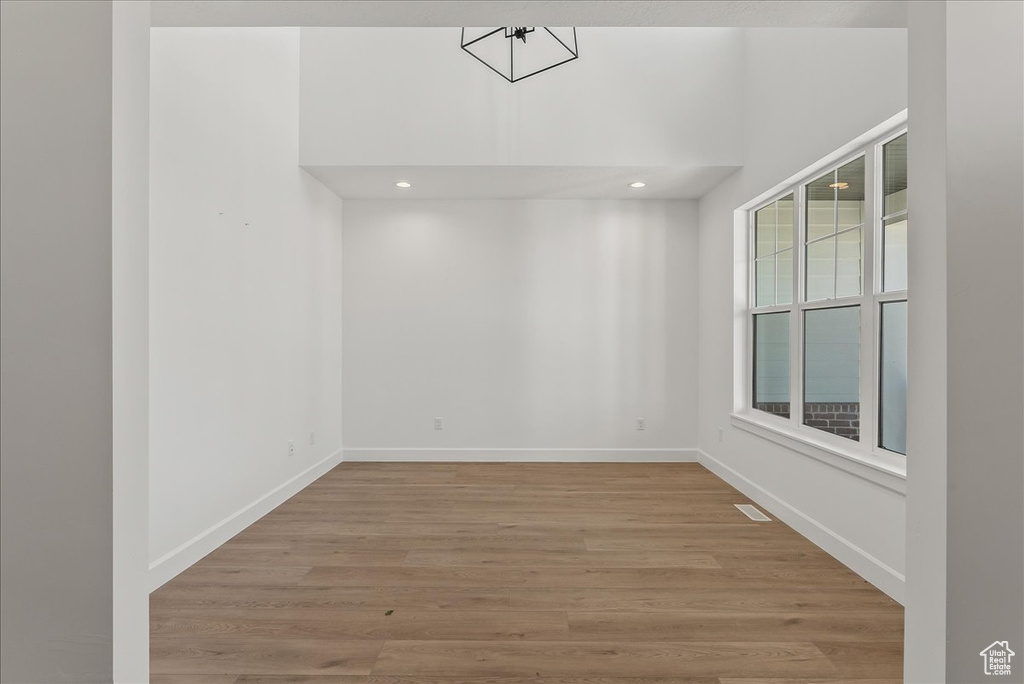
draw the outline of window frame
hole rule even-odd
[[[881,399],[882,369],[882,305],[891,302],[908,302],[909,315],[908,289],[884,291],[884,232],[886,220],[901,215],[907,217],[908,225],[907,233],[908,257],[909,263],[909,245],[911,240],[909,208],[884,216],[884,146],[908,132],[906,123],[896,130],[890,132],[875,143],[875,181],[873,191],[875,206],[880,207],[872,216],[873,221],[874,247],[872,262],[876,267],[872,287],[872,301],[874,325],[873,348],[873,373],[875,400],[872,406],[872,413],[874,422],[873,447],[873,454],[895,454],[905,459],[906,455],[881,447],[881,420],[882,403]]]
[[[904,112],[737,210],[737,229],[742,223],[746,241],[746,296],[739,319],[745,329],[742,353],[745,359],[735,367],[744,369],[743,393],[738,392],[734,424],[745,429],[755,425],[901,477],[905,477],[906,456],[881,447],[881,320],[882,304],[908,300],[906,289],[883,293],[884,257],[884,222],[902,212],[884,216],[883,150],[885,145],[908,131]],[[860,157],[865,159],[864,221],[861,225],[861,291],[859,296],[845,296],[807,302],[807,185]],[[860,433],[858,442],[804,424],[805,315],[808,310],[860,306]],[[787,305],[756,306],[756,212],[791,193],[794,201],[792,303]],[[790,418],[786,418],[755,409],[754,316],[782,312],[790,313]]]

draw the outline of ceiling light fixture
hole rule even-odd
[[[828,185],[829,189],[837,189],[839,190],[846,189],[850,186],[848,182],[835,182]]]
[[[406,189],[406,188],[410,188],[412,187],[410,182],[405,181],[397,181],[395,184],[396,187]]]
[[[646,183],[641,181],[636,181],[629,184],[629,187],[634,188],[642,188],[646,186]]]
[[[523,27],[470,28],[464,27],[462,31],[461,48],[509,82],[513,83],[577,59],[579,55],[575,28]]]

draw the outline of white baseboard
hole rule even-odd
[[[343,453],[341,449],[308,468],[254,501],[233,513],[196,536],[150,564],[149,569],[149,591],[154,591],[223,544],[237,534],[339,464],[343,459]]]
[[[694,448],[611,449],[605,448],[376,448],[344,448],[344,460],[348,462],[358,461],[371,462],[698,462],[698,450]]]
[[[905,595],[905,576],[824,525],[705,452],[699,450],[699,462],[711,471],[771,513],[896,601],[903,604]]]

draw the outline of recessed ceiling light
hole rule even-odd
[[[646,183],[641,181],[636,181],[629,184],[629,187],[634,188],[640,188],[645,187]]]
[[[406,181],[398,181],[395,183],[395,187],[396,186],[403,189],[412,187],[410,183]]]
[[[850,186],[848,182],[836,182],[829,185],[828,187],[832,189],[840,189],[838,190],[846,189]]]

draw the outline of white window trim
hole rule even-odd
[[[834,440],[820,439],[817,435],[830,436],[826,433],[812,428],[805,430],[794,430],[789,421],[769,414],[749,412],[730,414],[731,423],[734,427],[780,445],[801,454],[902,494],[906,493],[906,473],[904,457],[890,452],[877,456],[866,456],[864,452],[843,447]]]
[[[797,452],[900,492],[905,492],[906,457],[878,447],[878,428],[879,342],[877,333],[882,302],[907,300],[907,291],[882,293],[880,268],[882,219],[880,182],[882,146],[907,130],[907,114],[905,110],[738,208],[734,213],[735,236],[738,241],[736,271],[736,331],[734,349],[734,410],[731,416],[733,426],[783,445]],[[865,169],[867,186],[862,241],[862,295],[804,303],[805,185],[825,173],[863,155],[866,160]],[[803,315],[806,310],[844,306],[859,305],[861,313],[861,441],[854,441],[801,424],[803,400]],[[752,226],[754,211],[792,192],[794,196],[793,265],[793,304],[755,308],[753,272],[755,253]],[[790,312],[790,418],[786,419],[753,409],[753,334],[752,313]]]

